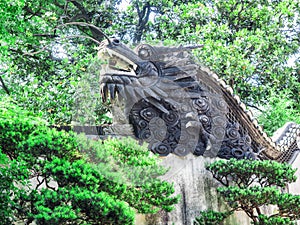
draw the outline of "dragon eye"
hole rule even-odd
[[[140,49],[139,52],[139,56],[142,58],[146,58],[150,56],[150,52],[149,49]]]
[[[135,51],[140,58],[146,60],[151,60],[152,56],[154,56],[156,51],[155,50],[151,45],[145,44],[140,44],[135,50]]]

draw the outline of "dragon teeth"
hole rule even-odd
[[[266,133],[263,133],[263,137],[266,139],[268,139],[269,138]]]
[[[271,138],[267,136],[267,139],[269,143],[273,143]]]
[[[280,140],[278,144],[280,146],[282,146],[284,142],[284,140]]]
[[[271,142],[271,146],[274,148],[276,148],[276,144],[272,141]]]
[[[276,150],[278,151],[282,151],[281,146],[280,145],[276,145]]]
[[[101,88],[100,89],[102,98],[104,102],[106,102],[108,93],[108,89],[106,85],[107,84],[101,84]]]
[[[121,78],[123,83],[126,85],[130,84],[133,82],[126,76],[122,76]]]
[[[115,99],[115,84],[107,84],[107,85],[109,92],[110,96],[112,100]]]
[[[252,120],[254,118],[253,114],[251,110],[247,110],[246,112],[250,120]]]
[[[188,112],[185,116],[185,118],[192,119],[196,121],[198,118],[198,114],[193,112]]]
[[[127,97],[125,93],[124,86],[120,84],[117,84],[116,87],[115,87],[118,94],[118,95],[126,100],[127,100]]]
[[[118,76],[113,76],[112,78],[114,83],[121,84],[123,84],[123,80]]]

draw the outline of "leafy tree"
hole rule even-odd
[[[300,124],[300,120],[299,109],[295,101],[293,101],[293,96],[294,94],[287,90],[286,90],[282,92],[278,94],[277,94],[273,92],[269,98],[269,100],[268,104],[261,108],[265,109],[261,112],[259,112],[258,119],[263,125],[265,132],[266,132],[271,136],[277,129],[281,127],[287,122],[292,121],[296,123]]]
[[[95,29],[77,25],[65,26],[68,22],[87,22],[99,27],[106,33],[120,37],[124,42],[137,44],[141,41],[164,40],[170,40],[177,43],[203,43],[205,48],[195,53],[196,57],[226,80],[249,106],[265,105],[272,93],[277,94],[286,88],[291,93],[298,93],[299,85],[298,63],[294,67],[287,64],[287,60],[297,53],[299,44],[299,2],[294,0],[274,1],[266,1],[262,0],[253,2],[236,0],[224,1],[131,1],[126,8],[120,8],[121,1],[100,1],[90,0],[83,2],[74,0],[38,1],[27,0],[9,1],[1,0],[0,5],[2,17],[0,21],[3,25],[0,30],[1,37],[0,54],[2,94],[9,93],[19,104],[40,114],[53,123],[60,124],[64,123],[69,124],[73,121],[78,119],[76,110],[78,106],[76,99],[77,90],[81,88],[80,82],[86,74],[96,75],[87,68],[93,63],[96,44],[89,39],[75,38],[80,35],[91,36],[95,41],[102,41],[103,35]],[[92,117],[97,118],[96,123],[101,123],[103,118],[98,110],[103,107],[98,104]],[[295,109],[299,109],[299,94],[293,94],[290,98],[293,102]]]
[[[282,189],[286,187],[286,184],[296,181],[295,171],[297,170],[291,168],[291,166],[287,164],[283,164],[273,161],[236,160],[235,158],[227,161],[221,160],[217,161],[206,167],[212,173],[213,177],[221,183],[224,186],[217,188],[218,193],[220,194],[231,209],[227,212],[221,214],[217,219],[233,211],[242,210],[249,216],[254,224],[258,225],[277,224],[294,224],[294,221],[300,218],[300,196],[282,192]],[[273,205],[277,206],[278,210],[274,215],[265,215],[261,208],[263,206],[267,206],[269,205]],[[207,217],[207,212],[196,220],[201,221]],[[211,215],[215,216],[220,214],[216,212],[212,212]]]
[[[235,0],[231,1],[132,1],[127,10],[122,15],[122,22],[118,28],[124,31],[120,36],[124,38],[129,37],[135,43],[157,39],[161,40],[167,43],[203,43],[205,48],[194,52],[197,58],[204,64],[208,66],[229,84],[248,106],[256,108],[262,112],[261,122],[269,134],[291,119],[296,121],[297,115],[293,116],[294,111],[299,110],[299,76],[297,63],[293,66],[287,63],[290,58],[295,56],[299,49],[299,34],[300,30],[299,11],[299,2],[291,0],[277,1],[246,1]],[[288,103],[291,110],[286,111],[282,110],[280,120],[275,119],[279,116],[271,117],[279,111],[274,104],[274,96],[280,95],[281,101]],[[125,27],[130,34],[126,35]],[[270,123],[277,126],[269,126]]]
[[[200,217],[196,217],[194,223],[192,224],[197,225],[217,225],[221,223],[223,221],[230,215],[232,214],[232,211],[226,212],[218,212],[210,210],[206,210],[208,211],[201,211],[201,215]]]
[[[82,3],[79,1],[38,1],[26,0],[10,1],[2,0],[0,3],[0,11],[2,16],[0,21],[3,25],[0,29],[1,40],[0,47],[0,58],[1,82],[6,91],[22,106],[30,109],[55,124],[70,124],[73,119],[78,104],[73,100],[79,85],[78,83],[82,76],[87,73],[87,69],[93,62],[93,58],[96,53],[95,48],[96,44],[86,38],[79,38],[78,35],[91,36],[95,40],[101,41],[101,35],[94,30],[79,26],[64,26],[65,23],[79,21],[92,23],[103,28],[111,26],[113,18],[116,18],[118,1],[96,1],[92,0]],[[95,112],[95,117],[97,117],[97,112]]]
[[[286,88],[295,91],[299,87],[297,79],[298,79],[295,69],[287,65],[287,60],[298,51],[299,41],[299,22],[298,13],[300,8],[299,2],[291,0],[277,1],[246,1],[234,0],[232,1],[193,1],[186,4],[169,4],[162,9],[163,13],[156,16],[153,25],[156,32],[154,37],[160,39],[171,39],[180,42],[203,43],[205,47],[196,53],[199,59],[226,80],[234,89],[248,104],[252,105],[258,102],[263,102],[268,98],[270,89],[279,91]],[[298,100],[298,95],[293,97]]]
[[[68,133],[49,128],[45,122],[13,104],[8,100],[3,99],[0,103],[0,155],[1,163],[0,172],[2,181],[0,186],[1,200],[0,208],[1,224],[5,225],[18,221],[25,221],[26,225],[34,221],[39,224],[133,224],[135,212],[144,213],[154,213],[161,209],[171,211],[173,206],[178,200],[178,196],[172,196],[174,190],[172,185],[158,178],[168,170],[158,165],[157,156],[151,155],[146,146],[139,146],[133,139],[113,139],[103,142],[90,140],[82,136],[78,136],[72,132]]]

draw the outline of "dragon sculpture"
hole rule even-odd
[[[251,113],[234,93],[232,89],[214,73],[206,68],[195,63],[190,51],[201,46],[157,47],[146,44],[141,44],[133,51],[116,38],[104,40],[100,45],[99,56],[106,66],[102,67],[100,82],[103,102],[109,98],[119,104],[125,119],[119,121],[121,127],[130,124],[136,138],[149,143],[149,149],[153,152],[165,156],[171,153],[180,156],[184,156],[191,153],[197,156],[219,157],[227,159],[231,158],[266,159],[275,160],[281,162],[289,162],[293,161],[298,152],[297,139],[300,133],[300,126],[294,123],[287,123],[277,134],[277,138],[272,139],[268,137]]]

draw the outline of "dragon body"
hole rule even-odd
[[[125,116],[124,124],[131,124],[134,134],[138,139],[148,142],[150,150],[162,156],[166,156],[171,153],[180,156],[184,156],[190,153],[198,156],[219,157],[227,159],[231,158],[268,159],[284,162],[292,162],[298,150],[297,139],[300,133],[300,126],[294,123],[289,123],[277,133],[277,137],[273,139],[268,137],[252,114],[233,92],[232,88],[228,85],[215,74],[206,68],[195,63],[189,51],[202,46],[156,47],[146,44],[141,44],[134,51],[116,39],[103,41],[100,47],[99,56],[101,60],[106,60],[106,67],[101,70],[101,92],[104,102],[109,96],[111,100],[123,103],[122,109]]]

